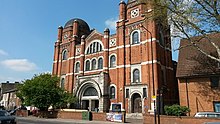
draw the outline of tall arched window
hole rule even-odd
[[[86,62],[86,66],[85,70],[88,71],[90,70],[90,61],[88,59]]]
[[[133,82],[135,83],[139,83],[140,81],[140,71],[138,69],[134,69],[133,74]]]
[[[116,59],[115,55],[112,55],[110,58],[110,67],[115,67],[116,65]]]
[[[93,59],[92,62],[92,70],[95,70],[96,68],[96,59]]]
[[[78,61],[75,66],[75,73],[79,73],[80,67],[80,63]]]
[[[115,99],[115,88],[116,87],[112,86],[110,88],[110,99]]]
[[[68,56],[67,55],[67,50],[64,50],[62,54],[62,60],[67,60]]]
[[[103,60],[104,59],[100,58],[98,60],[98,69],[103,69]]]
[[[140,42],[139,39],[139,35],[138,31],[136,31],[132,33],[132,44],[138,44]]]
[[[103,50],[102,46],[101,41],[97,42],[92,42],[86,49],[86,54],[90,54],[99,52]]]
[[[64,89],[65,85],[65,78],[61,78],[60,87]]]

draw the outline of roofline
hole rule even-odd
[[[208,78],[212,76],[219,76],[219,74],[208,74],[204,75],[205,74],[201,75],[190,75],[180,76],[176,76],[176,78],[197,78],[202,77],[200,78],[204,77],[207,77]]]

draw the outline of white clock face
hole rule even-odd
[[[135,17],[139,16],[139,9],[135,9],[131,11],[131,18],[135,18]]]

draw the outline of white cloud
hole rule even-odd
[[[8,55],[8,53],[1,49],[0,50],[0,55],[4,55],[4,56]]]
[[[111,30],[115,31],[116,29],[116,22],[119,20],[116,18],[111,18],[105,21],[106,28],[107,27]]]
[[[7,59],[9,60],[5,60],[0,63],[7,68],[8,68],[15,71],[25,72],[32,71],[36,69],[37,69],[37,67],[35,63],[31,62],[26,59]]]

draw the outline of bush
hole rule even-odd
[[[170,106],[165,106],[164,108],[166,115],[175,116],[186,116],[187,113],[191,111],[190,110],[188,107],[184,106],[177,105],[174,105]]]

